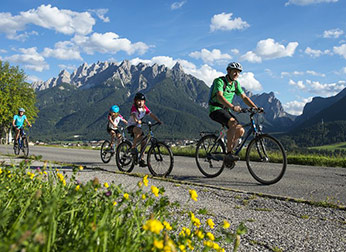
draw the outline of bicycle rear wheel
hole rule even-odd
[[[250,173],[254,178],[254,179],[263,184],[268,185],[276,183],[282,178],[286,170],[287,163],[287,159],[285,151],[283,147],[279,141],[273,137],[267,134],[263,134],[253,139],[250,143],[247,149],[246,154],[246,162]]]
[[[101,160],[104,162],[102,163],[106,163],[110,162],[111,158],[114,153],[111,152],[113,151],[110,141],[106,140],[105,140],[102,145],[101,148],[100,152]]]
[[[162,142],[157,142],[149,148],[147,155],[147,161],[149,170],[153,176],[159,176],[161,177],[168,176],[171,172],[173,168],[174,161],[173,154],[169,146]]]
[[[27,137],[24,137],[22,140],[22,150],[24,154],[25,157],[27,157],[29,153],[29,148],[28,141]]]
[[[209,178],[216,177],[221,174],[224,168],[224,164],[223,159],[226,152],[224,143],[220,140],[216,142],[217,138],[215,135],[206,135],[201,138],[197,144],[196,149],[195,157],[197,165],[199,169],[203,175]]]
[[[118,167],[119,170],[125,172],[131,172],[134,168],[134,160],[130,151],[132,146],[131,142],[127,141],[122,141],[118,146],[116,150],[116,163]]]

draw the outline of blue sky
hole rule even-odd
[[[211,85],[213,79],[225,73],[225,66],[232,61],[240,61],[244,69],[240,77],[241,85],[255,93],[273,92],[282,103],[286,111],[295,114],[301,114],[304,105],[316,96],[328,97],[336,94],[346,87],[346,2],[341,0],[274,0],[208,1],[186,0],[181,1],[159,0],[100,0],[96,1],[84,0],[55,0],[51,1],[29,0],[5,0],[1,2],[0,17],[0,60],[7,61],[25,70],[28,82],[56,77],[63,68],[70,72],[85,62],[91,64],[100,61],[121,62],[126,59],[135,64],[140,62],[164,64],[171,69],[178,60],[182,65],[185,72],[193,75]]]

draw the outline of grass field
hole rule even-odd
[[[319,150],[328,150],[332,151],[337,150],[346,150],[346,142],[340,142],[342,143],[338,143],[330,145],[325,145],[321,146],[311,147],[308,149]]]

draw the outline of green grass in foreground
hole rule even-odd
[[[30,170],[30,160],[25,160],[17,167],[0,165],[0,251],[138,251],[156,252],[161,251],[215,251],[220,252],[232,250],[236,251],[240,242],[240,236],[246,232],[246,227],[242,223],[232,232],[229,224],[226,220],[222,223],[214,223],[210,217],[196,210],[196,215],[188,209],[181,209],[179,204],[170,202],[167,196],[164,196],[165,188],[158,188],[153,185],[149,188],[149,182],[147,176],[142,179],[134,189],[128,190],[119,185],[106,183],[102,185],[97,178],[82,184],[75,179],[76,174],[83,167],[75,168],[72,177],[68,178],[58,170],[47,169],[45,165],[42,169]],[[196,200],[198,196],[196,191],[190,190],[190,196],[186,208]],[[171,215],[178,212],[185,212],[177,218]]]

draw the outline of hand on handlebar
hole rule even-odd
[[[240,106],[233,106],[233,111],[237,112],[241,112],[241,110],[242,110]]]

